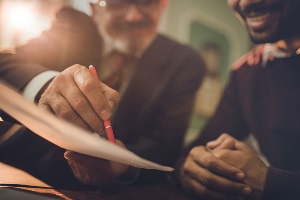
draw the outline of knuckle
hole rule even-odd
[[[66,72],[74,74],[72,75],[75,76],[82,74],[84,70],[88,69],[87,68],[83,66],[78,64],[74,64],[74,65],[69,68],[68,68]]]
[[[39,104],[47,104],[45,105],[49,104],[54,103],[57,101],[57,98],[59,95],[56,91],[51,88],[48,88],[41,96],[39,100]]]
[[[77,97],[73,97],[73,105],[72,107],[78,112],[82,112],[86,111],[86,101],[83,97],[75,96]]]
[[[55,112],[57,115],[58,116],[63,119],[69,120],[73,120],[77,118],[73,116],[73,112],[72,112],[63,106],[58,106],[55,111]]]
[[[79,73],[87,67],[85,67],[79,64],[75,64],[73,65],[69,68],[67,69],[71,71],[72,71],[76,74],[77,73]]]
[[[56,84],[54,83],[59,83],[64,82],[64,75],[63,74],[65,73],[61,73],[59,74],[55,77],[51,83],[53,83],[50,85]]]
[[[46,96],[46,95],[47,94],[43,93],[40,98],[38,103],[38,107],[39,106],[47,105]]]
[[[205,158],[205,164],[207,168],[214,169],[217,165],[217,161],[215,157],[211,155],[207,156]]]
[[[52,80],[47,89],[47,90],[54,91],[59,90],[64,87],[68,84],[67,81],[66,73],[64,70],[63,72],[59,74]]]
[[[87,93],[94,89],[95,85],[94,84],[94,80],[92,79],[87,79],[82,83],[81,88],[81,90],[83,93]]]
[[[197,158],[199,154],[199,147],[194,147],[194,149],[193,147],[189,153],[189,156],[193,158]]]
[[[229,156],[226,155],[228,155],[228,151],[226,150],[222,150],[224,149],[220,150],[214,153],[214,156],[217,158],[221,159],[225,159]]]
[[[224,140],[227,138],[228,138],[232,137],[227,133],[222,133],[220,137],[221,138]]]

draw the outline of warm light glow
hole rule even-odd
[[[3,121],[1,117],[0,116],[0,121]]]
[[[105,7],[106,6],[106,2],[102,0],[99,2],[99,4],[101,7]]]
[[[33,9],[28,6],[27,7],[23,5],[24,6],[16,6],[11,8],[11,12],[9,14],[8,18],[10,21],[12,27],[19,30],[29,30],[33,28],[35,23],[35,18]]]
[[[2,5],[1,15],[6,17],[2,22],[2,26],[6,28],[0,27],[2,33],[1,37],[3,37],[5,42],[1,42],[0,47],[2,49],[10,49],[20,45],[25,44],[28,40],[40,35],[42,31],[48,29],[51,24],[51,20],[54,13],[57,8],[55,3],[50,4],[50,3],[45,4],[40,1],[32,0],[17,0],[19,1],[5,0]],[[4,17],[1,18],[4,19]]]

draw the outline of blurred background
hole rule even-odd
[[[231,66],[237,58],[249,50],[252,46],[246,31],[242,25],[235,17],[233,12],[229,9],[225,0],[169,0],[169,5],[164,15],[159,28],[160,32],[178,41],[192,46],[203,58],[207,64],[208,72],[202,85],[199,89],[197,94],[197,98],[194,111],[188,131],[185,143],[189,143],[199,132],[205,122],[213,113],[217,105],[229,72]],[[64,5],[72,6],[81,11],[90,14],[90,12],[87,0],[0,0],[0,51],[12,50],[17,46],[24,43],[30,39],[37,36],[44,30],[49,28],[56,12]]]

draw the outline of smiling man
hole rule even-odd
[[[194,143],[186,149],[177,165],[177,178],[185,190],[192,194],[209,199],[236,199],[293,200],[300,199],[300,158],[297,154],[300,150],[300,126],[299,122],[300,116],[300,39],[300,0],[227,0],[228,4],[236,13],[247,29],[252,41],[260,45],[237,61],[232,70],[229,82],[216,112]],[[272,165],[268,166],[248,146],[239,140],[246,138],[251,132],[256,136],[261,150]]]

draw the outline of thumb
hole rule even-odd
[[[228,134],[223,134],[215,140],[208,142],[206,146],[209,150],[226,149],[234,150],[236,148],[235,139]]]

